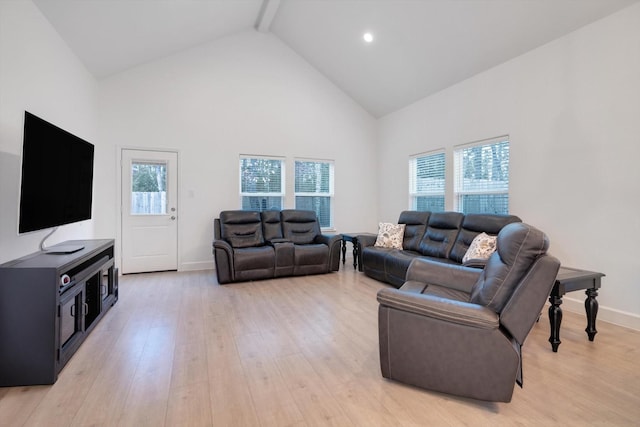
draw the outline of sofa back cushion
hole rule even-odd
[[[282,229],[284,238],[296,244],[308,244],[313,243],[315,239],[320,233],[320,228],[318,223],[316,213],[313,211],[301,210],[283,210],[281,213]]]
[[[430,214],[430,212],[410,211],[402,211],[398,220],[398,224],[404,224],[405,226],[403,244],[403,249],[415,251],[419,251],[420,242],[425,233]]]
[[[506,225],[498,234],[496,251],[490,257],[484,269],[472,289],[470,302],[489,307],[499,314],[511,296],[514,290],[527,274],[530,268],[539,257],[545,254],[549,246],[549,240],[543,232],[529,225],[517,222]]]
[[[225,240],[234,248],[244,248],[264,245],[264,242],[260,212],[237,210],[232,211],[224,211],[220,213],[220,228],[221,238]]]
[[[430,215],[425,233],[420,242],[419,251],[423,255],[441,258],[448,258],[450,254],[464,217],[463,213],[455,212],[435,212]]]
[[[462,225],[450,254],[449,258],[454,261],[461,263],[470,245],[476,236],[483,232],[495,236],[499,233],[502,228],[508,224],[515,222],[521,222],[520,218],[514,215],[482,214],[466,214],[463,220]]]
[[[262,225],[263,229],[264,240],[268,242],[277,239],[282,239],[283,235],[281,226],[280,211],[278,210],[269,210],[261,212]]]

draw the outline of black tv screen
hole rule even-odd
[[[91,219],[93,178],[94,146],[86,141],[30,113],[25,111],[19,220],[19,233],[27,232],[49,228],[89,219]]]

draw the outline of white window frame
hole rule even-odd
[[[510,173],[509,169],[510,161],[510,139],[508,135],[478,141],[468,144],[458,146],[454,148],[454,210],[465,213],[509,213],[509,187]],[[493,145],[506,144],[508,149],[506,159],[501,159],[500,173],[506,173],[507,180],[479,179],[464,179],[465,170],[464,157],[465,151],[479,147],[486,147],[483,151],[486,155],[486,162],[494,162],[493,158],[489,156],[489,151]],[[494,211],[474,212],[467,211],[463,204],[463,198],[468,195],[507,195],[506,212],[502,211],[498,212]],[[492,176],[492,168],[490,167],[488,173]]]
[[[445,211],[446,201],[446,154],[444,149],[441,149],[409,156],[409,210],[418,210],[418,197],[442,197],[443,201],[442,211]],[[420,183],[418,176],[418,159],[431,158],[434,166],[442,165],[442,178],[440,183],[435,178],[432,182]]]
[[[298,210],[297,201],[297,197],[325,197],[329,199],[329,224],[320,227],[323,231],[328,230],[334,230],[334,199],[335,177],[335,164],[334,160],[322,159],[298,158],[294,158],[294,205]],[[296,170],[297,170],[297,162],[305,162],[325,164],[329,164],[329,187],[328,191],[302,192],[296,191],[296,183],[298,178]],[[320,221],[320,216],[318,214],[319,219]]]
[[[239,201],[240,209],[243,209],[243,197],[279,197],[281,200],[281,209],[284,209],[285,205],[285,192],[286,162],[284,157],[255,155],[239,155],[239,191],[240,199]],[[258,159],[279,161],[281,166],[280,179],[280,190],[276,192],[256,192],[244,191],[242,190],[243,178],[242,176],[243,172],[243,159]],[[269,206],[265,207],[268,211]],[[260,211],[265,210],[261,208]]]

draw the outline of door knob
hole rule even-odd
[[[171,220],[175,220],[177,218],[175,216],[171,216],[170,218]]]

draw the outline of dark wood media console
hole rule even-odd
[[[52,384],[56,381],[59,373],[98,322],[118,299],[118,277],[114,262],[114,240],[96,240],[70,241],[64,243],[85,246],[82,250],[69,254],[52,254],[37,252],[0,265],[0,386]]]

